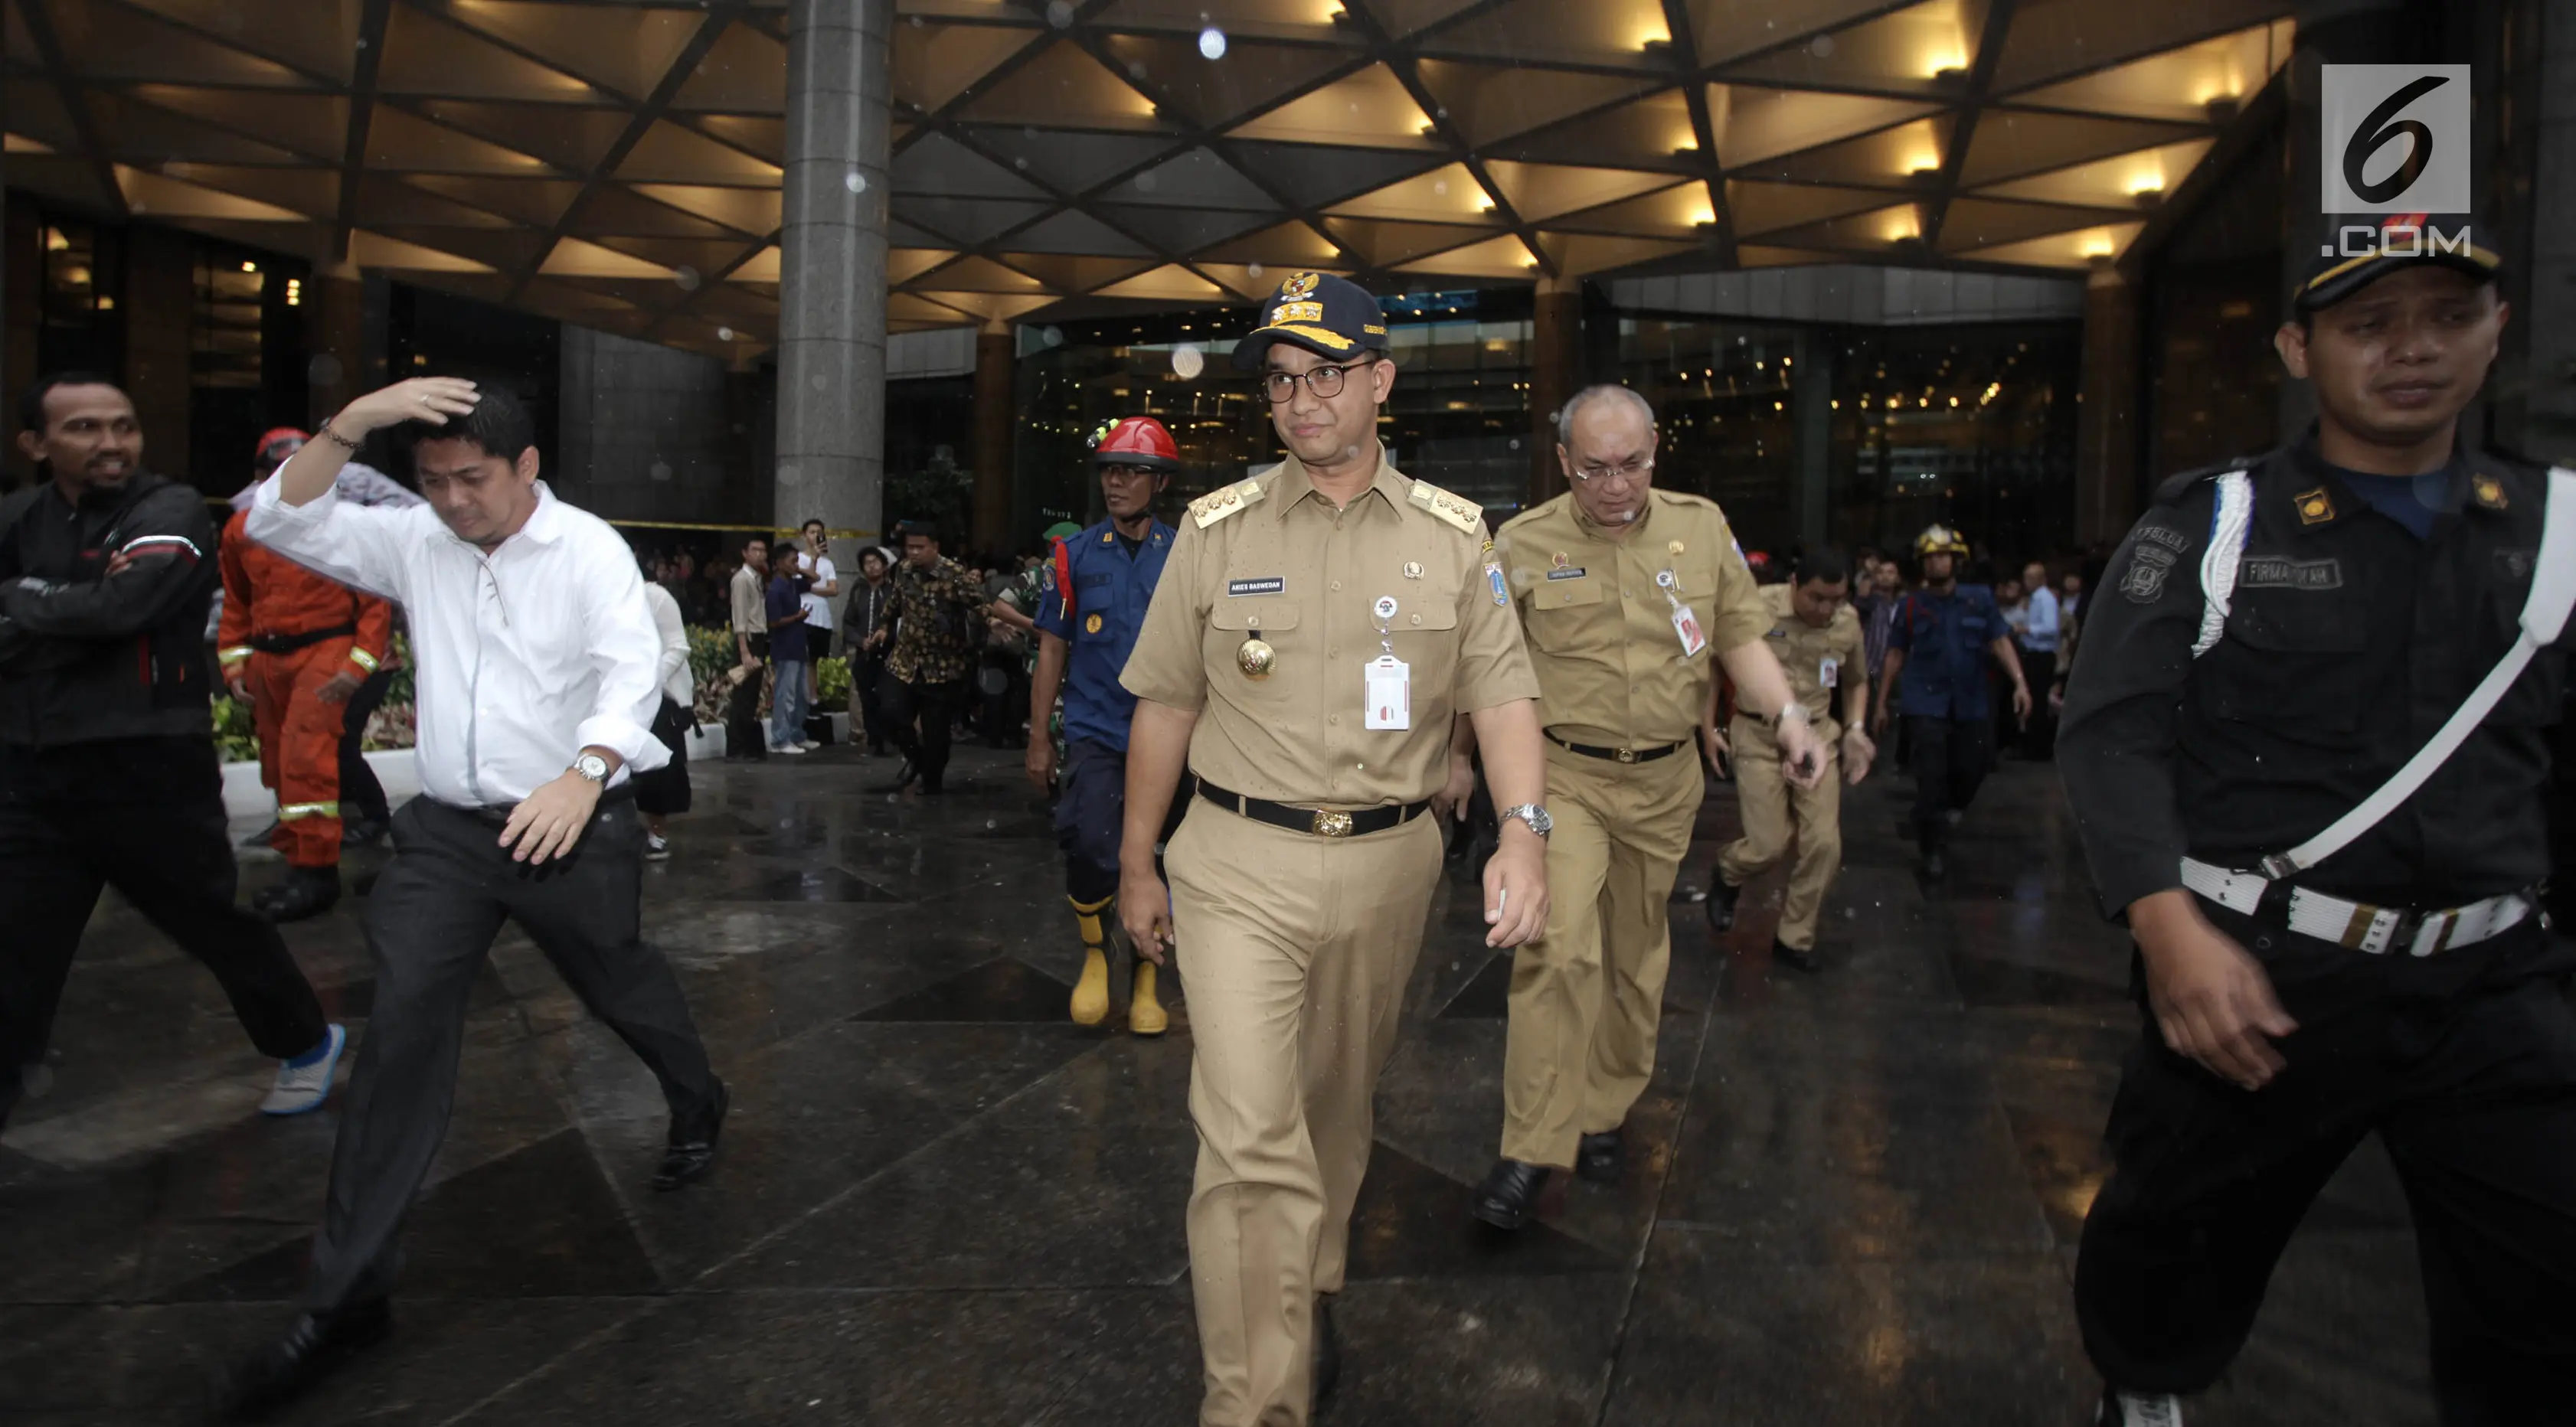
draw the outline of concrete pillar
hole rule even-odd
[[[2525,268],[2506,289],[2517,294],[2505,341],[2509,352],[2519,339],[2522,346],[2517,400],[2507,403],[2511,418],[2500,433],[2507,445],[2532,458],[2562,464],[2576,462],[2576,0],[2549,0],[2539,8],[2541,55],[2535,92],[2537,116],[2527,151],[2534,158],[2523,203],[2528,230],[2507,240],[2521,239],[2521,252],[2508,245],[2506,259]]]
[[[384,362],[381,340],[371,348],[368,339],[368,286],[357,268],[344,262],[316,266],[305,290],[309,425],[315,427],[357,397],[384,384]]]
[[[123,384],[136,409],[145,436],[145,466],[179,481],[191,476],[191,322],[195,306],[195,264],[187,234],[143,223],[125,229],[126,265],[120,302],[125,328]],[[231,495],[232,487],[217,493]]]
[[[1796,426],[1798,478],[1795,506],[1797,533],[1803,546],[1811,550],[1828,543],[1829,492],[1831,476],[1832,432],[1833,343],[1828,334],[1813,328],[1802,328],[1796,333],[1791,398]]]
[[[2144,505],[2139,474],[2140,438],[2141,334],[2139,293],[2113,266],[2095,269],[2087,284],[2077,430],[2075,537],[2079,543],[2120,539]]]
[[[1016,334],[1011,322],[988,321],[977,334],[973,398],[973,504],[971,549],[980,552],[1010,552],[1022,542],[1012,527],[1015,516]]]
[[[776,466],[771,486],[773,517],[784,526],[817,515],[835,530],[877,530],[882,500],[885,391],[888,157],[891,118],[888,59],[895,0],[793,0],[789,7]],[[835,563],[854,570],[857,541],[836,541]]]
[[[1579,387],[1582,331],[1582,293],[1579,279],[1550,278],[1541,280],[1535,290],[1529,360],[1530,369],[1531,457],[1528,504],[1534,506],[1565,490],[1565,480],[1555,452],[1559,437],[1555,416]]]

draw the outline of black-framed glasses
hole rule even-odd
[[[1271,405],[1284,404],[1293,399],[1297,384],[1302,381],[1313,395],[1320,399],[1330,399],[1339,395],[1345,387],[1347,374],[1374,364],[1374,358],[1365,358],[1359,361],[1342,365],[1322,365],[1303,373],[1269,371],[1262,377],[1262,388]]]

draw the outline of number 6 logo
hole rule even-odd
[[[2319,162],[2321,213],[2361,215],[2401,211],[2466,215],[2473,207],[2470,142],[2475,93],[2471,65],[2327,65],[2323,65]]]

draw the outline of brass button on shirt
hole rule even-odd
[[[1560,495],[1505,523],[1497,538],[1511,590],[1523,612],[1530,654],[1541,689],[1541,720],[1552,733],[1567,741],[1615,747],[1655,747],[1694,738],[1706,709],[1715,654],[1762,639],[1774,620],[1717,504],[1696,495],[1655,490],[1631,535],[1614,542],[1584,516],[1570,493]],[[1700,652],[1686,657],[1660,575],[1670,571],[1672,596],[1691,608],[1707,640]]]
[[[1485,572],[1481,521],[1473,504],[1403,476],[1381,460],[1371,485],[1338,512],[1293,457],[1281,465],[1200,499],[1185,518],[1120,682],[1140,698],[1200,713],[1189,754],[1192,771],[1231,791],[1285,803],[1350,809],[1420,801],[1444,783],[1453,716],[1536,696],[1538,691],[1512,610],[1497,600]],[[1410,728],[1366,729],[1364,667],[1383,653],[1374,607],[1382,597],[1395,602],[1386,626],[1395,657],[1409,666]],[[1256,638],[1274,651],[1269,675],[1258,680],[1243,672],[1238,652]]]
[[[1798,617],[1792,605],[1790,584],[1761,587],[1759,591],[1773,623],[1765,639],[1787,675],[1795,697],[1806,710],[1819,738],[1831,744],[1841,729],[1835,718],[1842,691],[1854,679],[1865,678],[1864,634],[1857,615],[1847,603],[1839,608],[1828,624],[1820,628]],[[1761,750],[1775,747],[1768,723],[1739,716],[1739,735]],[[1833,683],[1825,682],[1829,669]]]

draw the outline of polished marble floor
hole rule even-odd
[[[698,810],[675,824],[676,857],[647,871],[647,927],[677,962],[736,1108],[717,1173],[677,1196],[644,1186],[664,1126],[655,1088],[515,932],[505,934],[476,998],[453,1130],[412,1223],[397,1337],[286,1417],[303,1424],[1189,1424],[1199,1382],[1182,1221],[1192,1162],[1186,1006],[1159,1043],[1062,1021],[1076,959],[1047,822],[1006,753],[964,748],[944,799],[865,795],[891,764],[834,749],[793,764],[698,768]],[[1473,889],[1444,889],[1379,1102],[1378,1145],[1355,1223],[1342,1390],[1323,1421],[1396,1427],[1691,1424],[2066,1426],[2088,1421],[2093,1392],[2068,1303],[2068,1275],[2117,1061],[2134,1032],[2121,939],[2093,915],[2050,769],[2006,764],[1964,826],[1949,886],[1918,886],[1894,823],[1904,787],[1883,774],[1848,798],[1846,870],[1828,907],[1820,977],[1768,964],[1779,877],[1755,884],[1736,932],[1713,941],[1697,908],[1680,905],[1657,1082],[1637,1111],[1625,1182],[1558,1189],[1538,1226],[1508,1239],[1471,1226],[1465,1206],[1498,1138],[1505,961],[1485,952]],[[263,1072],[208,979],[127,911],[96,917],[60,1017],[51,1086],[0,1138],[0,1421],[20,1427],[187,1422],[207,1369],[280,1325],[320,1200],[337,1110],[279,1123],[253,1113]],[[2375,1145],[2338,1177],[2291,1247],[2252,1345],[2194,1427],[2364,1427],[2431,1422],[2417,1272],[2401,1194]],[[337,1018],[363,1023],[372,988],[353,901],[289,938]],[[1699,886],[1735,815],[1715,786],[1684,881]]]

